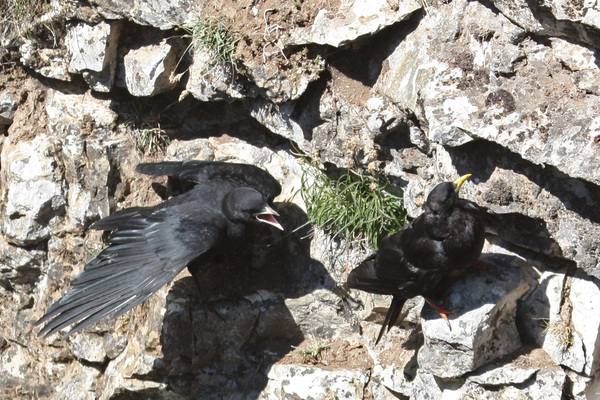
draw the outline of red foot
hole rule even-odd
[[[440,306],[438,305],[432,300],[428,298],[424,298],[433,308],[445,321],[450,328],[451,328],[450,322],[448,318],[447,314],[451,314],[457,311],[457,309],[453,309],[449,310],[445,308],[446,306],[446,301],[444,301],[444,304]]]
[[[484,262],[480,260],[477,260],[473,262],[467,267],[480,270],[482,269],[486,269],[487,267],[487,266]]]

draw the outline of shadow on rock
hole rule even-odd
[[[279,220],[287,231],[281,232],[261,226],[251,227],[244,236],[197,260],[188,267],[193,277],[185,277],[175,282],[168,294],[160,341],[164,358],[155,361],[153,371],[141,378],[166,383],[170,393],[194,399],[248,399],[257,398],[268,382],[266,371],[303,340],[307,330],[301,321],[312,317],[299,315],[307,303],[316,302],[313,298],[303,302],[302,297],[319,292],[332,294],[335,283],[321,263],[310,258],[310,240],[306,239],[308,228],[292,231],[306,222],[306,215],[297,205],[280,203],[274,206],[280,214]],[[296,303],[296,312],[290,311],[290,303]],[[329,326],[332,322],[325,320],[320,323]]]

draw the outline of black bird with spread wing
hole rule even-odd
[[[116,317],[123,314],[145,300],[176,277],[188,264],[218,244],[241,235],[246,224],[252,222],[262,222],[284,230],[276,219],[277,213],[268,205],[281,191],[281,186],[270,174],[256,166],[221,162],[188,161],[184,162],[166,162],[139,164],[136,171],[153,176],[167,175],[180,181],[186,181],[195,184],[190,190],[153,207],[136,207],[123,210],[93,223],[92,229],[110,231],[107,247],[85,266],[84,270],[71,282],[72,288],[68,293],[50,306],[47,312],[36,324],[46,323],[39,334],[47,337],[70,325],[75,324],[65,337],[109,315]]]
[[[435,304],[429,297],[440,293],[449,286],[472,264],[478,260],[484,243],[485,233],[481,211],[478,206],[471,202],[458,197],[459,188],[470,175],[463,176],[454,182],[445,182],[438,185],[431,191],[423,207],[425,212],[396,234],[383,239],[377,253],[364,261],[349,274],[347,281],[348,287],[382,295],[394,295],[376,342],[378,343],[386,329],[389,330],[395,323],[406,300],[421,294],[449,324],[445,310]]]

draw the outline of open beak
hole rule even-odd
[[[453,182],[453,183],[455,187],[455,192],[457,192],[458,193],[460,188],[465,181],[471,176],[471,174],[467,174],[462,176]]]
[[[256,219],[260,222],[266,223],[273,226],[278,229],[283,231],[284,229],[274,216],[280,216],[275,210],[268,206],[264,206],[266,207],[256,215]]]

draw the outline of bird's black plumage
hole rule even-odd
[[[153,207],[136,207],[123,210],[94,223],[91,229],[111,231],[106,248],[85,266],[84,271],[71,282],[72,289],[59,300],[52,304],[37,324],[47,323],[38,334],[48,336],[70,325],[75,324],[65,337],[109,315],[119,316],[141,303],[170,281],[192,261],[224,241],[241,235],[246,224],[253,221],[264,222],[283,230],[275,218],[277,214],[268,204],[281,192],[280,184],[267,172],[255,166],[220,162],[187,161],[139,164],[136,171],[153,176],[166,175],[196,184],[190,190]]]
[[[481,212],[478,206],[469,201],[459,198],[457,193],[461,185],[471,175],[465,175],[456,181],[441,183],[431,191],[424,206],[424,213],[395,234],[383,239],[377,253],[364,261],[349,274],[347,281],[349,287],[373,293],[394,296],[376,342],[380,340],[386,328],[389,329],[396,321],[406,300],[419,295],[427,297],[437,294],[450,285],[462,274],[467,267],[478,259],[484,243],[485,233]]]

